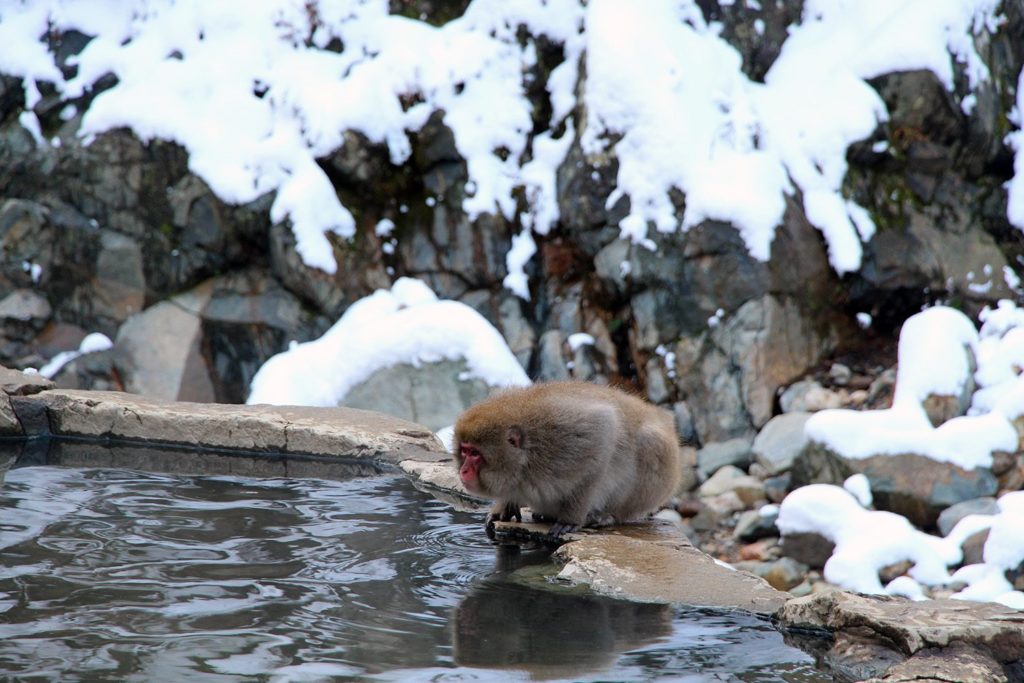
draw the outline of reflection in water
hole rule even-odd
[[[456,610],[454,621],[455,660],[460,665],[498,669],[518,669],[540,679],[573,677],[604,671],[625,651],[663,639],[672,632],[672,612],[667,605],[640,604],[601,598],[590,595],[557,593],[498,581],[485,581],[472,589]],[[546,624],[548,628],[538,628],[537,624]]]
[[[11,679],[164,681],[322,680],[356,678],[494,680],[498,668],[504,677],[597,675],[612,680],[647,679],[702,671],[720,681],[719,672],[741,672],[735,680],[781,680],[759,676],[757,666],[793,673],[785,680],[818,680],[805,655],[784,645],[778,633],[756,620],[718,615],[712,624],[652,606],[539,590],[518,582],[529,564],[548,563],[542,553],[497,552],[481,531],[479,515],[462,513],[414,489],[404,478],[379,475],[339,481],[144,473],[120,469],[83,469],[35,466],[10,470],[0,489],[0,668]],[[730,651],[755,643],[760,659],[735,658]]]

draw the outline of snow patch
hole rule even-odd
[[[399,278],[390,290],[380,290],[352,304],[338,321],[319,339],[297,345],[269,359],[254,376],[247,404],[336,406],[352,388],[367,379],[378,370],[398,364],[414,365],[445,360],[466,360],[469,376],[479,378],[493,386],[524,386],[531,383],[498,331],[473,309],[459,302],[438,299],[424,282],[410,278]]]

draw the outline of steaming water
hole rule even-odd
[[[0,672],[5,680],[184,681],[445,680],[504,680],[554,678],[618,680],[825,681],[806,654],[788,646],[768,624],[751,617],[619,602],[576,591],[536,589],[549,564],[542,553],[494,548],[482,532],[480,513],[463,513],[413,488],[402,476],[378,475],[341,481],[164,474],[117,469],[28,466],[9,470],[0,489]]]

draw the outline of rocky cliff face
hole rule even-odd
[[[66,103],[43,82],[34,111],[50,144],[41,143],[18,121],[26,106],[22,82],[6,75],[0,83],[0,365],[37,368],[58,352],[75,348],[87,332],[103,332],[116,342],[113,349],[74,360],[55,378],[61,387],[122,389],[169,399],[242,402],[258,366],[289,343],[317,337],[354,301],[406,274],[426,281],[440,297],[461,300],[479,311],[499,329],[532,378],[568,378],[631,383],[657,403],[674,410],[684,435],[698,444],[752,436],[777,412],[778,391],[838,353],[894,346],[896,325],[922,305],[942,300],[974,313],[987,303],[1021,294],[1016,276],[1024,270],[1024,236],[1008,222],[1005,184],[1013,175],[1013,156],[1005,141],[1017,77],[1024,63],[1024,12],[1018,2],[1006,2],[1004,23],[974,39],[992,77],[980,86],[968,115],[932,72],[891,73],[872,81],[890,113],[871,137],[849,150],[844,193],[867,209],[879,229],[866,244],[861,270],[840,277],[830,266],[826,241],[807,219],[799,195],[790,196],[767,262],[753,258],[735,226],[709,219],[684,232],[653,234],[654,250],[619,239],[618,222],[630,212],[627,196],[609,205],[619,164],[614,151],[587,154],[580,142],[586,116],[578,104],[573,144],[558,171],[559,222],[548,234],[535,236],[539,252],[527,266],[530,300],[518,298],[501,285],[508,272],[505,258],[521,223],[490,213],[471,220],[462,208],[468,174],[450,131],[437,113],[411,139],[413,154],[401,167],[392,165],[386,148],[350,131],[339,148],[317,160],[357,221],[353,239],[330,236],[338,268],[333,275],[303,264],[288,225],[270,221],[270,195],[240,207],[224,203],[189,168],[188,154],[171,142],[142,142],[126,129],[105,133],[86,146],[77,134],[81,116],[62,116]],[[722,22],[724,37],[741,53],[747,77],[762,80],[802,4],[764,2],[764,9],[700,2],[706,20]],[[535,130],[544,130],[551,110],[543,85],[565,55],[559,45],[523,32],[538,54],[532,95]],[[87,35],[52,35],[51,49],[64,60],[87,44]],[[396,8],[444,23],[448,10],[426,1]],[[571,349],[568,335],[589,332],[596,344]],[[101,81],[75,103],[79,112],[110,82]],[[856,315],[871,314],[872,328],[861,333]],[[383,218],[395,223],[390,235],[374,229]],[[966,92],[965,75],[959,73],[955,88]],[[680,216],[687,197],[674,197]]]

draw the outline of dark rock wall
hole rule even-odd
[[[40,147],[18,121],[24,103],[19,80],[0,76],[0,365],[37,367],[57,351],[74,348],[85,332],[101,331],[118,342],[100,361],[72,366],[59,381],[66,385],[124,388],[165,397],[240,402],[258,365],[291,342],[316,338],[354,301],[406,274],[423,279],[442,297],[465,301],[494,323],[533,378],[570,377],[630,384],[676,412],[682,432],[703,443],[753,435],[776,411],[777,391],[834,355],[870,343],[893,346],[901,320],[927,303],[948,301],[974,315],[985,303],[1019,295],[1005,284],[1001,270],[1024,274],[1024,236],[1007,222],[1005,182],[1012,176],[1012,154],[1003,141],[1011,126],[1006,118],[1024,58],[1024,14],[1018,2],[1006,2],[1004,25],[975,39],[993,77],[977,91],[977,103],[968,116],[957,103],[968,87],[960,74],[955,98],[929,73],[891,73],[873,81],[892,114],[870,139],[850,149],[846,192],[870,212],[878,227],[860,271],[840,277],[830,268],[825,241],[804,217],[799,196],[790,198],[767,263],[752,258],[732,225],[708,220],[687,233],[655,234],[656,252],[618,240],[617,223],[628,211],[628,197],[606,209],[618,167],[613,151],[588,157],[575,140],[558,173],[560,222],[547,236],[537,236],[538,252],[528,266],[531,301],[520,300],[502,287],[506,255],[519,223],[488,214],[471,221],[461,209],[467,173],[440,113],[412,138],[414,154],[402,168],[389,163],[387,150],[352,132],[321,164],[357,221],[357,234],[350,242],[332,236],[338,269],[332,276],[301,263],[289,226],[269,222],[269,195],[244,206],[225,205],[188,167],[187,153],[169,141],[142,141],[120,129],[86,144],[75,136],[80,115],[63,120],[64,105],[44,83],[36,110],[46,135],[60,144]],[[723,22],[723,34],[742,54],[747,75],[761,80],[777,55],[789,24],[799,19],[802,2],[766,3],[763,10],[700,2],[707,19]],[[538,133],[551,113],[542,81],[563,56],[559,46],[527,35],[538,47],[537,86],[530,91]],[[175,338],[160,354],[136,321],[143,310]],[[423,2],[399,8],[444,23],[450,4]],[[84,45],[88,36],[53,36],[53,50],[64,59]],[[565,340],[575,332],[591,333],[597,343],[572,351]],[[872,331],[859,332],[853,316],[861,311],[874,315]],[[380,237],[373,228],[384,218],[395,222],[394,233]],[[752,30],[754,20],[764,21],[763,38]],[[81,112],[94,92],[73,103]],[[577,132],[585,118],[575,112]]]

